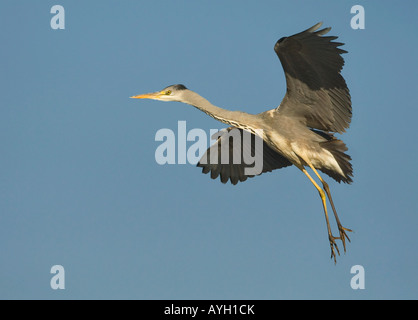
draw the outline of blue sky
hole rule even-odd
[[[0,1],[1,76],[0,115],[0,299],[418,299],[417,181],[416,108],[418,46],[416,39],[418,6],[415,2],[371,1],[101,1]],[[206,131],[224,126],[188,105],[128,99],[133,95],[161,89],[170,84],[182,83],[221,107],[256,113],[278,106],[285,92],[285,78],[272,46],[280,38],[303,30],[322,20],[346,46],[344,76],[350,89],[353,103],[353,117],[350,129],[342,136],[353,159],[354,181],[352,185],[340,185],[327,177],[342,223],[354,230],[346,254],[340,257],[336,266],[331,260],[324,218],[318,193],[302,173],[292,167],[265,174],[235,186],[212,180],[190,164],[161,166],[156,163],[154,153],[160,143],[153,139],[160,128],[176,129],[179,120],[187,121],[187,129],[200,128]],[[52,30],[50,9],[55,3],[65,7],[65,30]],[[365,30],[352,30],[350,8],[357,4],[365,6]],[[52,290],[50,269],[54,264],[65,267],[65,290]],[[365,290],[352,290],[350,268],[361,264],[365,271]]]

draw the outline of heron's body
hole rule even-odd
[[[207,100],[196,93],[184,88],[187,93],[188,98],[182,100],[182,102],[187,103],[196,107],[217,120],[237,128],[249,131],[257,135],[257,129],[262,132],[261,138],[267,143],[269,147],[288,160],[294,165],[299,168],[309,165],[302,159],[309,159],[312,165],[316,168],[328,174],[332,172],[338,181],[351,182],[351,171],[344,172],[334,155],[324,146],[332,137],[330,134],[326,140],[327,133],[319,131],[314,131],[302,123],[299,119],[280,114],[280,107],[257,114],[251,114],[244,112],[227,110],[214,106]],[[334,138],[334,141],[341,141]]]
[[[323,170],[331,170],[343,176],[344,174],[331,152],[320,145],[328,140],[309,129],[286,117],[279,117],[278,125],[282,125],[280,129],[266,132],[266,140],[273,149],[282,155],[299,168],[304,167],[309,165],[302,159],[309,159],[311,163],[316,169]],[[288,133],[297,132],[299,139],[286,138],[280,133],[286,129]]]
[[[309,29],[289,37],[282,38],[275,44],[275,50],[285,70],[287,89],[285,97],[278,107],[258,114],[251,114],[239,111],[230,111],[213,105],[206,99],[182,85],[174,85],[157,92],[133,97],[134,98],[146,98],[165,101],[178,101],[192,105],[215,119],[232,126],[227,130],[238,129],[241,135],[246,131],[252,133],[252,139],[261,138],[263,142],[263,151],[257,151],[249,141],[242,140],[242,147],[238,151],[243,157],[245,153],[262,152],[263,160],[262,173],[289,166],[294,165],[304,173],[314,185],[320,194],[325,213],[332,257],[336,258],[335,248],[339,254],[335,240],[340,239],[345,247],[346,231],[351,231],[341,225],[327,184],[319,174],[317,170],[324,172],[338,182],[352,183],[352,173],[351,158],[344,152],[348,149],[342,141],[334,137],[334,133],[343,133],[351,121],[351,100],[348,88],[340,72],[344,63],[341,54],[347,52],[339,48],[343,43],[333,42],[337,37],[324,36],[331,28],[327,28],[317,31],[321,24],[318,24]],[[234,184],[245,181],[250,176],[245,174],[246,163],[236,163],[231,160],[226,163],[219,161],[212,162],[200,161],[198,166],[203,168],[204,173],[210,173],[214,180],[219,176],[224,184],[229,180]],[[220,136],[215,144],[208,149],[203,159],[208,159],[208,155],[221,150],[221,145],[225,143],[229,146],[229,153],[237,153],[230,141],[229,136],[224,134]],[[333,237],[329,222],[326,203],[326,195],[330,201],[338,226],[340,237]],[[309,167],[322,182],[322,189],[304,168]]]

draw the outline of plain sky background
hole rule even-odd
[[[417,116],[417,1],[411,1],[120,1],[19,1],[5,0],[0,2],[0,149],[0,299],[39,299],[418,299]],[[188,129],[199,128],[207,130],[226,127],[187,104],[128,99],[132,95],[159,90],[170,84],[182,83],[219,106],[256,113],[278,106],[285,92],[285,77],[273,48],[279,38],[305,30],[319,21],[333,28],[329,35],[337,35],[347,51],[343,73],[352,94],[353,117],[350,129],[342,136],[353,159],[354,181],[352,185],[340,185],[326,175],[343,225],[354,230],[346,254],[341,254],[336,266],[331,259],[322,206],[317,191],[303,174],[293,166],[248,180],[236,186],[221,184],[191,165],[158,165],[155,160],[155,133],[163,127],[177,131],[177,121],[186,120]],[[66,290],[53,291],[50,286],[50,267],[58,264],[65,267]],[[350,7],[363,4],[366,12],[366,30],[352,30]],[[65,30],[52,30],[50,9],[55,3],[65,7]],[[366,290],[352,290],[350,268],[361,264],[365,270]]]

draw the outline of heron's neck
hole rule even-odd
[[[253,115],[239,111],[232,111],[215,106],[209,102],[209,101],[193,91],[189,91],[187,95],[182,101],[193,106],[207,114],[213,118],[224,123],[240,128],[250,123],[250,118],[255,117]]]

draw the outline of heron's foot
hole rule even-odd
[[[340,253],[337,245],[335,241],[335,240],[340,239],[333,236],[331,235],[333,234],[329,234],[329,238],[331,250],[331,260],[333,257],[335,265],[336,263],[336,255],[335,250],[335,248],[337,252],[339,256],[340,254]]]
[[[347,238],[348,241],[351,242],[350,238],[347,236],[346,231],[348,232],[352,232],[352,230],[344,227],[342,225],[338,225],[339,232],[340,236],[338,239],[340,239],[342,241],[344,249],[344,252],[346,252],[346,246],[345,239]]]

